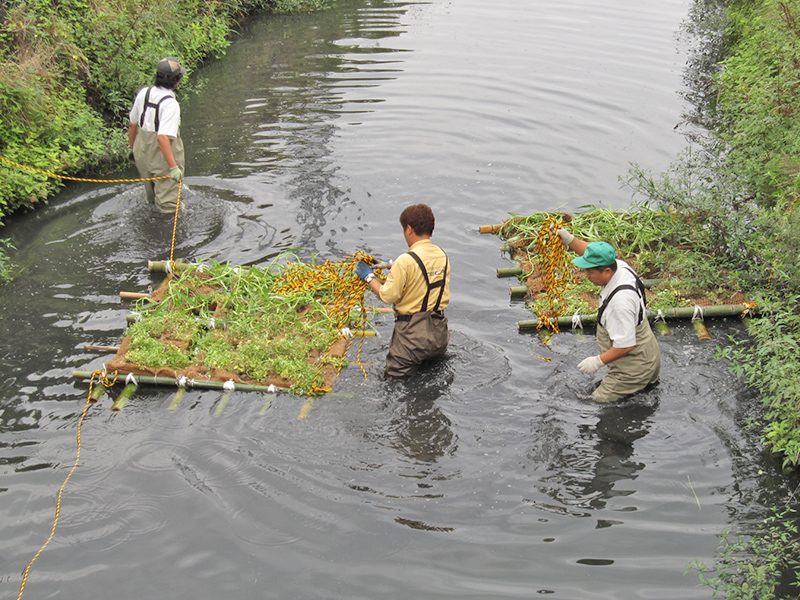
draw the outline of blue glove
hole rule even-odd
[[[375,276],[372,267],[363,261],[359,261],[356,267],[356,271],[359,278],[367,282]],[[371,275],[373,277],[368,277]]]

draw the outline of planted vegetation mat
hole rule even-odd
[[[587,315],[596,314],[598,306],[598,288],[586,279],[584,271],[573,266],[570,259],[576,255],[567,250],[568,260],[559,262],[552,259],[561,243],[555,231],[560,226],[570,230],[575,236],[588,241],[606,241],[616,248],[617,257],[629,263],[643,279],[653,280],[646,292],[648,308],[654,311],[680,307],[744,304],[747,298],[745,285],[737,273],[722,267],[714,230],[698,215],[654,210],[645,205],[636,205],[625,211],[593,207],[575,214],[539,212],[526,216],[514,215],[496,228],[497,234],[507,242],[507,248],[521,267],[520,281],[527,287],[531,311],[536,315],[552,319],[562,315],[582,314]],[[553,281],[557,282],[559,297],[554,300],[547,290],[552,290]]]
[[[231,266],[227,264],[201,262],[167,275],[162,285],[147,298],[137,300],[135,306],[139,319],[130,325],[115,357],[105,365],[107,371],[120,373],[241,383],[289,388],[294,393],[303,394],[328,391],[346,361],[345,357],[354,338],[348,331],[363,331],[367,324],[363,301],[366,284],[355,275],[353,264],[359,260],[373,261],[371,257],[359,253],[342,262],[327,261],[320,265],[275,260],[268,268]]]

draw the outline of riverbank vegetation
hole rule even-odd
[[[138,88],[153,83],[155,63],[165,56],[176,56],[187,69],[184,89],[193,85],[192,72],[207,58],[224,54],[238,20],[257,11],[285,12],[322,9],[327,0],[5,0],[0,3],[0,157],[42,171],[63,175],[92,173],[121,162],[127,153],[125,115]],[[13,213],[45,201],[62,185],[62,180],[0,162],[0,220]]]
[[[689,135],[691,144],[666,174],[655,177],[634,167],[627,182],[656,206],[701,217],[706,229],[715,231],[720,243],[718,258],[726,268],[739,273],[759,303],[760,317],[750,320],[750,341],[734,343],[719,354],[730,361],[732,369],[759,391],[765,407],[760,439],[786,469],[795,472],[800,464],[800,227],[800,27],[800,0],[728,0],[695,0],[690,29],[698,43],[689,72],[690,99],[697,110],[687,120],[696,126]],[[800,582],[797,495],[795,490],[785,504],[750,530],[724,535],[714,566],[692,565],[715,594],[730,599],[768,599],[796,597]]]

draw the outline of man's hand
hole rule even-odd
[[[135,158],[133,150],[132,149],[129,151],[128,158],[128,162],[131,164],[135,164]]]
[[[569,247],[569,245],[574,239],[574,235],[567,230],[563,228],[558,228],[557,233],[561,239],[562,242],[565,247]]]
[[[577,365],[578,369],[584,373],[588,374],[592,374],[599,370],[604,364],[601,359],[599,355],[595,356],[589,357],[582,361]]]
[[[368,283],[376,277],[371,266],[364,261],[359,261],[356,266],[356,271],[359,278]]]
[[[183,177],[183,174],[179,166],[171,167],[169,174],[170,178],[177,182],[181,181]]]

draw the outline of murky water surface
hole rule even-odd
[[[219,415],[217,392],[191,391],[174,412],[169,389],[142,387],[122,413],[111,413],[108,399],[91,408],[83,425],[81,462],[64,493],[57,535],[30,571],[25,597],[205,598],[530,598],[545,595],[563,599],[710,598],[686,564],[713,559],[720,529],[737,527],[785,492],[783,479],[759,452],[754,433],[742,427],[758,402],[712,355],[717,344],[742,333],[737,322],[710,322],[714,342],[700,342],[689,324],[674,324],[672,336],[659,338],[664,359],[660,387],[620,406],[599,407],[586,400],[593,381],[576,370],[578,360],[595,352],[595,336],[564,333],[545,348],[537,335],[519,335],[516,322],[531,315],[508,298],[509,281],[495,278],[495,268],[510,264],[497,237],[479,235],[476,228],[518,214],[599,204],[623,209],[631,197],[617,182],[631,161],[661,171],[684,144],[678,132],[684,54],[675,38],[690,1],[433,0],[425,3],[342,0],[338,9],[311,15],[254,19],[225,55],[194,75],[205,82],[199,94],[182,97],[188,168],[175,256],[262,265],[288,249],[338,260],[358,249],[389,258],[405,250],[397,216],[408,203],[427,202],[438,216],[434,240],[448,250],[452,262],[451,349],[447,360],[408,383],[389,383],[380,376],[392,323],[378,318],[379,337],[366,341],[367,380],[355,366],[344,371],[332,394],[318,399],[307,419],[297,419],[304,398],[237,392]],[[13,285],[0,291],[0,520],[4,545],[0,576],[7,598],[18,592],[22,571],[50,533],[57,491],[76,457],[76,428],[88,387],[71,379],[73,368],[98,368],[104,356],[83,350],[83,344],[117,345],[129,310],[118,291],[145,291],[160,280],[146,271],[146,260],[167,258],[172,225],[147,207],[137,184],[71,185],[48,206],[13,221],[7,229],[24,271]]]

